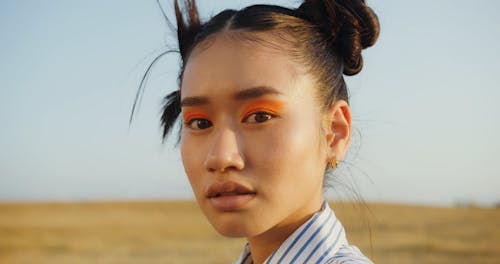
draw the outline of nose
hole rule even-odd
[[[244,160],[240,152],[241,142],[239,142],[238,136],[236,132],[232,129],[228,127],[221,127],[213,132],[214,136],[211,138],[212,142],[205,161],[205,167],[211,172],[226,172],[230,170],[242,170],[244,167]]]

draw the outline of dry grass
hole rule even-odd
[[[215,233],[199,211],[195,203],[186,201],[170,201],[166,202],[114,202],[92,203],[52,203],[0,204],[0,263],[222,263],[229,263],[236,258],[245,242],[241,239],[227,239]],[[380,204],[369,204],[370,212],[348,203],[333,203],[334,210],[346,227],[349,240],[358,246],[377,263],[500,263],[500,209],[462,208],[441,208]],[[371,224],[371,243],[367,221]]]

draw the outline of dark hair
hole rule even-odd
[[[318,85],[318,96],[323,102],[323,106],[328,108],[332,102],[342,99],[348,102],[348,91],[342,74],[354,75],[360,72],[363,66],[362,49],[372,46],[377,40],[379,33],[379,24],[378,19],[374,12],[366,5],[364,0],[305,0],[298,8],[293,9],[272,5],[253,5],[237,11],[228,9],[221,12],[203,24],[200,20],[195,0],[184,0],[182,7],[174,0],[174,4],[177,23],[178,46],[181,58],[181,67],[178,78],[179,87],[181,87],[184,68],[192,51],[199,44],[208,38],[222,32],[238,35],[244,35],[245,39],[261,41],[254,33],[259,32],[273,32],[287,43],[280,48],[287,49],[292,57],[302,63],[315,78]],[[171,130],[181,111],[180,102],[180,88],[166,96],[161,121],[164,139]]]

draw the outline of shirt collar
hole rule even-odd
[[[333,257],[338,250],[343,246],[348,245],[343,226],[336,217],[333,211],[325,200],[322,207],[322,210],[316,213],[305,223],[295,231],[268,257],[264,263],[268,264],[283,263],[319,263],[322,261]],[[253,263],[249,244],[247,242],[238,260],[234,264],[248,264]]]

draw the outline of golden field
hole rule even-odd
[[[237,258],[245,240],[225,238],[217,234],[203,217],[195,203],[191,201],[156,201],[152,202],[91,202],[69,203],[0,203],[0,263],[158,263],[228,263]],[[500,263],[500,209],[468,208],[447,208],[384,204],[368,204],[368,210],[355,204],[335,202],[331,205],[347,230],[348,238],[376,263],[396,263],[400,264],[421,263]]]

